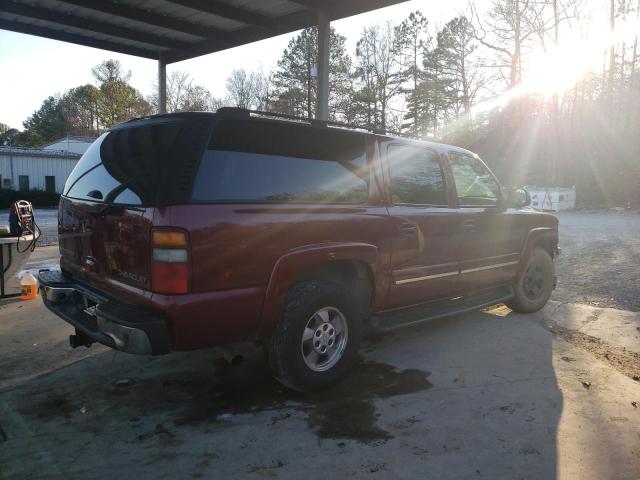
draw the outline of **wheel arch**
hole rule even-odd
[[[537,247],[543,247],[550,255],[553,258],[558,254],[558,232],[556,229],[548,227],[540,227],[532,229],[528,232],[520,258],[518,266],[518,277],[523,273],[528,261],[529,256],[532,250]]]
[[[360,293],[367,301],[363,308],[367,308],[378,298],[382,298],[385,291],[379,264],[378,250],[376,246],[362,243],[331,243],[306,246],[292,251],[284,255],[276,262],[268,283],[258,332],[260,337],[268,336],[281,317],[287,292],[296,282],[313,279],[330,279],[351,288],[358,289],[353,293]]]

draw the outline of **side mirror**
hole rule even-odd
[[[514,188],[509,190],[507,201],[507,207],[512,208],[522,208],[531,205],[531,197],[528,191],[522,188]]]

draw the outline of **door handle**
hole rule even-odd
[[[418,228],[417,230],[417,225],[408,223],[404,223],[399,225],[399,234],[404,237],[413,237],[417,236]]]
[[[476,222],[472,220],[467,220],[463,221],[463,230],[466,232],[475,232],[476,230]]]

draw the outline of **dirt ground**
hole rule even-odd
[[[558,286],[551,298],[563,302],[580,303],[603,307],[608,307],[640,312],[640,213],[588,212],[559,212],[561,254],[556,261],[556,271],[558,275]]]

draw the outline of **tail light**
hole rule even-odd
[[[181,230],[165,229],[152,230],[152,292],[167,294],[183,294],[189,292],[190,263],[189,244],[187,233]]]

